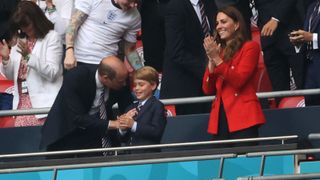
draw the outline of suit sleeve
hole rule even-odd
[[[285,24],[289,24],[290,20],[291,20],[290,16],[294,13],[298,13],[296,12],[296,8],[297,0],[273,0],[272,3],[272,5],[268,4],[268,8],[269,7],[271,8],[267,10],[270,11],[268,13],[272,16],[267,18],[271,19],[269,18],[273,17],[279,20],[281,24],[282,23]],[[271,3],[266,0],[260,0],[256,0],[256,6],[258,10],[264,9],[265,11],[268,9],[264,8],[263,9],[264,4],[263,2]],[[272,1],[270,0],[268,0],[268,1]],[[261,1],[261,3],[259,2],[260,1]]]
[[[179,4],[179,1],[170,1],[167,6],[167,12],[165,18],[165,27],[167,52],[166,55],[167,60],[174,62],[178,66],[184,69],[188,72],[192,74],[201,80],[203,76],[203,72],[205,64],[205,60],[200,57],[195,56],[183,47],[186,42],[185,37],[186,39],[185,27],[185,21],[188,21],[182,11],[181,4]]]
[[[273,13],[274,11],[274,17],[280,20],[280,23],[283,23],[288,24],[287,20],[288,21],[290,21],[290,16],[295,12],[297,0],[277,0],[275,5],[276,9],[272,10]]]
[[[74,72],[67,72],[70,73],[65,76],[63,86],[64,84],[63,91],[64,97],[62,105],[64,105],[63,110],[69,123],[73,123],[69,126],[78,128],[89,131],[93,131],[101,135],[101,136],[105,134],[108,126],[108,120],[101,120],[98,113],[91,115],[88,114],[88,106],[84,102],[84,98],[78,90],[83,89],[83,85],[84,80],[88,78],[89,74],[84,71],[72,71]],[[91,106],[92,102],[88,102]]]
[[[164,105],[160,103],[156,103],[156,105],[153,112],[151,120],[144,122],[138,123],[137,126],[136,135],[142,137],[147,137],[148,139],[152,139],[157,141],[160,140],[164,131],[166,123],[166,119]]]
[[[213,95],[216,90],[215,85],[217,75],[216,77],[214,74],[215,73],[210,74],[208,69],[207,67],[203,78],[202,85],[202,89],[205,95]]]
[[[227,63],[223,63],[216,67],[214,73],[224,79],[224,81],[231,85],[232,86],[236,89],[241,89],[252,76],[257,67],[259,58],[260,49],[259,45],[255,42],[252,41],[243,45],[243,48],[241,57],[240,61],[238,65],[233,65],[229,66]]]

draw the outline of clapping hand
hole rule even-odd
[[[124,114],[125,115],[122,115],[119,117],[118,118],[120,124],[119,128],[122,130],[124,130],[132,128],[132,127],[134,123],[134,122],[133,118],[128,115]]]
[[[208,64],[209,71],[212,73],[215,66],[216,66],[222,63],[222,59],[219,56],[221,49],[221,45],[216,42],[212,36],[207,36],[204,40],[204,41],[203,45],[207,55],[209,61]]]

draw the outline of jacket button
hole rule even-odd
[[[238,96],[238,93],[235,93],[234,96]]]
[[[232,66],[231,65],[231,69],[234,69],[236,67]]]

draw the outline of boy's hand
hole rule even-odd
[[[120,127],[121,130],[127,129],[131,129],[134,123],[134,122],[133,118],[132,118],[128,116],[123,116],[123,115],[119,117]]]

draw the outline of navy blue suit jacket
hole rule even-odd
[[[317,1],[316,1],[311,4],[310,5],[308,8],[304,25],[304,30],[312,33],[317,33],[318,35],[318,47],[320,47],[320,36],[319,38],[320,32],[320,13],[319,15],[314,17],[315,18],[314,23],[316,25],[312,26],[311,27],[310,32],[309,29],[309,20],[312,13],[315,7]],[[319,60],[320,58],[320,50],[318,49],[310,49],[308,53],[309,53],[310,57],[310,58],[314,59],[314,58]],[[306,48],[303,49],[306,50]]]
[[[138,113],[134,118],[137,123],[137,127],[135,132],[131,132],[131,130],[128,130],[126,135],[124,139],[128,146],[129,145],[141,145],[160,144],[161,139],[166,125],[166,118],[164,105],[157,99],[153,96],[146,101],[146,102]],[[127,111],[137,107],[139,103],[134,103],[128,107]]]
[[[65,75],[63,84],[49,113],[46,121],[42,129],[42,137],[40,147],[42,149],[46,147],[50,150],[63,150],[76,149],[99,148],[101,147],[101,137],[105,136],[106,134],[111,137],[113,146],[118,146],[119,142],[116,131],[107,131],[108,120],[101,120],[98,113],[91,115],[88,114],[93,103],[96,93],[95,70],[86,66],[79,66],[71,70]],[[118,102],[120,112],[125,110],[132,102],[132,97],[128,88],[118,91],[114,91],[110,90],[109,97],[106,103],[107,113],[108,119],[113,119],[112,105]]]

